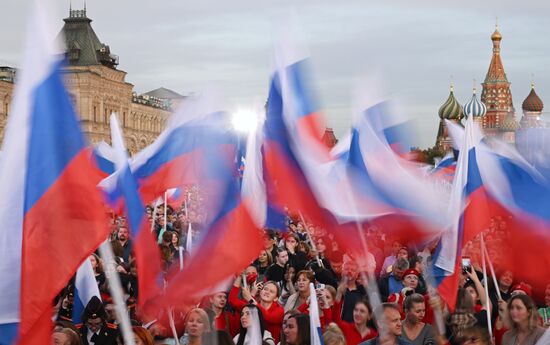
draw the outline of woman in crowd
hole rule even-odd
[[[507,312],[506,319],[509,329],[504,335],[502,341],[502,345],[535,345],[544,333],[545,329],[539,326],[538,325],[538,313],[534,302],[527,294],[518,294],[511,297],[507,305]]]
[[[297,292],[291,295],[288,299],[285,305],[284,310],[286,311],[294,309],[297,309],[304,304],[307,304],[308,299],[310,295],[310,289],[309,284],[314,282],[314,277],[312,272],[303,270],[298,273],[296,278],[296,282]]]
[[[415,293],[406,297],[403,306],[404,311],[406,316],[403,325],[402,335],[404,339],[409,341],[414,345],[430,345],[436,343],[433,328],[428,324],[421,321],[424,319],[426,308],[424,296]]]
[[[296,273],[296,271],[294,267],[290,266],[288,266],[285,273],[284,274],[284,281],[282,282],[281,295],[279,301],[282,305],[286,305],[286,303],[289,297],[295,293],[296,293],[296,289],[295,287],[294,280]]]
[[[273,338],[278,342],[282,326],[284,313],[284,308],[277,302],[280,294],[280,289],[277,283],[272,281],[269,281],[263,284],[257,284],[258,287],[261,287],[258,292],[258,296],[254,296],[250,288],[243,288],[240,290],[243,298],[239,298],[239,290],[241,286],[241,279],[237,278],[229,294],[229,302],[237,311],[241,311],[246,304],[254,304],[261,310],[266,329],[271,333]]]
[[[89,258],[94,274],[98,287],[101,290],[105,282],[106,278],[103,267],[102,262],[98,255],[97,256],[94,252],[89,257]]]
[[[298,236],[290,232],[285,238],[284,242],[284,246],[287,250],[289,258],[289,265],[295,268],[298,272],[304,269],[307,263],[307,257],[305,253],[299,250],[298,246],[299,240]]]
[[[418,285],[420,277],[420,273],[415,269],[409,269],[404,271],[401,277],[402,283],[404,287],[401,292],[392,294],[389,296],[387,302],[394,303],[398,304],[401,312],[402,318],[406,317],[403,308],[403,304],[406,297],[416,292]]]
[[[235,336],[233,340],[236,345],[256,345],[255,340],[251,339],[252,327],[259,327],[260,333],[262,337],[263,342],[271,345],[275,345],[275,342],[273,338],[271,333],[265,329],[264,319],[261,310],[254,304],[248,304],[242,309],[241,314],[241,327],[238,335]],[[254,318],[253,313],[257,313],[259,325],[254,325]]]
[[[335,303],[336,293],[337,295],[336,289],[332,286],[328,285],[324,285],[326,286],[322,289],[322,298],[319,299],[319,303],[321,308],[324,309],[331,309],[334,307]]]
[[[332,323],[330,323],[327,327],[323,335],[324,344],[327,345],[347,345],[344,335],[341,330],[336,324]]]
[[[152,336],[149,331],[142,327],[134,326],[132,330],[134,334],[134,339],[135,345],[154,345],[154,341]]]
[[[284,342],[281,342],[281,345],[311,345],[310,334],[309,316],[305,314],[297,314],[289,317],[283,330],[284,336]]]
[[[471,267],[464,270],[469,280],[465,283],[464,287],[471,296],[474,303],[474,309],[476,313],[480,313],[483,310],[487,310],[487,302],[489,302],[489,309],[491,309],[491,303],[487,300],[486,296],[485,289],[478,276],[475,270]]]
[[[284,313],[284,309],[278,302],[278,298],[280,294],[280,290],[278,284],[272,281],[269,281],[264,284],[262,289],[259,294],[257,306],[261,310],[264,320],[266,329],[271,333],[277,343],[279,340],[279,336],[281,332]]]
[[[449,341],[452,345],[459,344],[457,339],[461,338],[464,331],[472,327],[477,326],[484,328],[487,328],[487,317],[486,310],[483,310],[478,313],[475,313],[474,304],[472,297],[464,288],[459,288],[457,295],[457,301],[455,311],[451,316],[449,323],[448,337]]]
[[[286,312],[285,312],[283,317],[281,333],[280,334],[279,340],[279,344],[284,344],[286,343],[286,339],[284,333],[284,329],[285,329],[289,318],[296,315],[300,314],[298,311],[294,310],[290,310]]]
[[[366,298],[363,298],[356,302],[353,311],[353,322],[348,322],[341,320],[339,312],[334,312],[333,318],[342,331],[348,345],[355,345],[376,337],[378,332],[368,325],[370,324],[372,317],[372,309],[369,302]],[[340,310],[341,303],[337,303],[334,309]]]
[[[273,264],[273,259],[270,252],[266,250],[262,250],[260,253],[259,257],[255,260],[254,265],[257,269],[258,273],[258,280],[260,281],[264,281],[265,279],[265,274],[267,270],[268,267],[272,264]]]
[[[180,342],[183,345],[208,345],[205,341],[206,336],[211,330],[207,313],[203,309],[199,308],[194,308],[189,311],[184,322],[185,328],[185,333]]]

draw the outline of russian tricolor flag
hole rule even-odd
[[[442,237],[433,260],[434,265],[432,271],[433,276],[437,289],[450,308],[454,309],[458,287],[458,279],[461,272],[461,263],[462,247],[468,242],[485,230],[493,216],[505,213],[503,209],[488,192],[487,187],[480,172],[480,162],[479,153],[483,151],[482,135],[480,130],[470,117],[467,122],[462,145],[458,158],[456,173],[451,194],[448,217],[452,222],[450,228],[443,232]]]
[[[75,277],[73,306],[72,313],[72,322],[74,325],[81,323],[81,315],[90,300],[93,296],[97,296],[101,301],[101,297],[97,283],[90,260],[86,259],[78,269]]]
[[[491,146],[483,146],[479,153],[479,163],[480,173],[488,191],[493,199],[497,201],[504,208],[502,212],[506,233],[501,243],[496,250],[504,250],[504,262],[499,263],[502,269],[509,269],[513,271],[515,279],[528,282],[533,286],[533,290],[538,293],[537,298],[542,298],[550,275],[550,255],[548,251],[550,244],[550,177],[545,170],[537,170],[526,161],[514,148],[507,144],[496,140]]]
[[[217,99],[209,94],[205,94],[198,99],[185,101],[180,108],[169,120],[166,128],[152,144],[134,156],[130,164],[131,170],[138,182],[141,197],[144,203],[149,203],[164,195],[165,191],[174,188],[183,188],[187,185],[198,183],[207,172],[203,170],[206,165],[205,160],[210,154],[208,150],[212,147],[231,147],[235,136],[226,134],[217,136],[212,134],[216,132],[220,123],[225,123],[228,116],[218,108]],[[235,164],[234,156],[231,164]]]
[[[102,141],[94,147],[94,153],[97,164],[99,168],[99,173],[104,179],[115,172],[114,154],[113,148],[109,146],[106,142]]]
[[[201,109],[195,109],[200,116],[196,116],[192,128],[199,129],[200,133],[193,133],[191,138],[186,141],[177,140],[173,145],[190,144],[201,154],[190,168],[200,172],[197,182],[201,189],[208,190],[209,216],[204,225],[184,268],[169,279],[164,296],[158,300],[157,306],[161,308],[195,302],[212,288],[219,285],[230,277],[239,272],[257,256],[263,245],[263,235],[254,222],[249,211],[242,202],[240,195],[241,191],[239,177],[235,168],[237,149],[237,138],[231,127],[227,116],[212,118],[212,114]],[[173,147],[170,151],[179,152],[181,148]]]
[[[0,318],[0,344],[11,344],[18,335],[18,344],[49,344],[52,325],[52,301],[74,274],[78,267],[108,235],[109,231],[100,193],[96,186],[95,164],[92,152],[87,146],[69,96],[62,80],[62,50],[54,46],[55,31],[49,26],[52,22],[47,14],[51,8],[46,1],[36,1],[27,41],[25,55],[15,92],[12,109],[6,131],[0,168],[0,220],[2,227],[0,234]]]
[[[124,205],[125,212],[133,241],[133,251],[136,257],[136,261],[139,280],[139,291],[138,302],[141,307],[148,301],[155,297],[160,293],[162,284],[160,255],[159,250],[153,235],[150,231],[145,215],[145,207],[139,195],[138,188],[138,184],[131,171],[128,162],[127,152],[125,148],[124,140],[117,119],[116,114],[112,114],[110,119],[111,127],[111,134],[115,156],[115,160],[116,172],[101,183],[108,195],[115,195],[121,197]]]

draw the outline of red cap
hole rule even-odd
[[[512,293],[517,292],[522,292],[531,297],[532,295],[532,287],[528,284],[524,282],[521,282],[512,287],[511,291]]]
[[[414,269],[409,269],[405,271],[404,272],[401,278],[403,279],[408,275],[414,275],[419,278],[421,274],[420,273],[418,270]]]

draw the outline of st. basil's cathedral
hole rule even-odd
[[[451,85],[449,97],[439,109],[440,122],[436,142],[436,149],[445,152],[451,150],[451,141],[445,123],[445,119],[460,124],[463,118],[473,116],[474,121],[478,123],[486,136],[499,138],[510,144],[516,144],[516,134],[523,129],[541,128],[545,126],[540,119],[543,108],[543,102],[536,93],[534,83],[531,84],[531,89],[528,95],[522,103],[522,116],[518,124],[516,118],[515,109],[513,105],[510,85],[503,67],[500,44],[502,40],[502,36],[497,27],[491,37],[493,48],[492,57],[487,74],[483,83],[481,95],[479,99],[474,85],[472,98],[463,106],[456,99],[453,86]]]

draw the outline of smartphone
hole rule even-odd
[[[318,290],[323,289],[325,288],[325,284],[323,284],[317,283],[315,287],[317,291]]]
[[[471,264],[471,259],[466,257],[462,258],[462,270],[465,272],[470,270]]]

